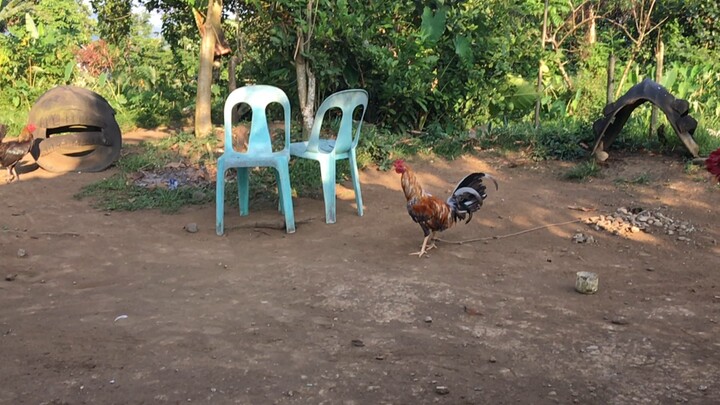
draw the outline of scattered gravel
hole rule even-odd
[[[678,220],[662,213],[662,209],[656,209],[632,208],[620,207],[612,214],[590,217],[584,221],[598,231],[603,230],[611,233],[615,235],[626,237],[631,234],[642,232],[653,234],[663,234],[671,236],[680,241],[691,241],[690,235],[698,230],[688,221]]]

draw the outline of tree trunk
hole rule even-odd
[[[611,53],[608,60],[607,77],[607,84],[606,103],[609,104],[614,101],[614,96],[615,74],[615,54]]]
[[[299,52],[295,59],[297,80],[298,84],[298,92],[303,122],[303,136],[309,135],[314,122],[314,112],[316,85],[315,77],[305,57]]]
[[[659,33],[658,38],[656,53],[657,66],[656,71],[656,75],[655,79],[656,83],[660,84],[662,79],[663,74],[664,60],[664,44],[661,36]],[[654,136],[657,130],[658,126],[658,110],[657,106],[653,105],[651,114],[650,131],[650,136]]]
[[[549,8],[549,0],[545,0],[544,5],[544,10],[540,51],[541,58],[538,66],[537,95],[534,120],[535,128],[538,129],[540,125],[540,120],[541,100],[543,92],[543,71],[544,63],[542,59],[542,54],[544,53],[547,34],[547,20]]]
[[[629,74],[631,68],[635,58],[637,54],[637,51],[633,50],[627,63],[624,70],[619,83],[615,92],[615,98],[619,97],[619,95]]]
[[[299,26],[296,28],[297,38],[297,43],[295,53],[295,62],[299,100],[303,122],[303,137],[308,136],[312,128],[314,122],[316,89],[316,80],[309,62],[305,57],[304,53],[309,51],[312,34],[314,27],[314,0],[309,0],[306,9],[306,20],[308,24],[308,33],[303,32],[303,28]]]
[[[596,19],[595,12],[593,4],[588,4],[589,24],[587,35],[587,45],[591,45],[595,44],[597,40],[596,25]]]
[[[195,116],[195,137],[205,137],[211,134],[213,129],[211,118],[212,96],[211,92],[214,55],[215,54],[216,38],[215,27],[220,25],[220,21],[222,8],[222,0],[210,0],[204,23],[204,31],[202,35],[199,59],[199,66],[197,84],[197,90]]]

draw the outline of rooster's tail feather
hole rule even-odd
[[[478,211],[483,204],[484,199],[487,197],[485,184],[483,182],[484,177],[492,180],[497,190],[499,188],[496,180],[491,176],[484,173],[473,173],[463,178],[456,187],[452,195],[448,198],[447,202],[453,211],[453,216],[455,220],[465,220],[465,224],[471,220],[474,212]]]

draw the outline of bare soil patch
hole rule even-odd
[[[497,177],[501,185],[469,225],[455,227],[440,236],[454,241],[505,235],[545,225],[617,213],[619,208],[641,208],[687,224],[694,229],[686,234],[637,231],[611,232],[584,222],[549,227],[515,236],[458,245],[440,242],[426,259],[407,255],[421,247],[422,231],[407,215],[397,173],[368,169],[361,172],[366,216],[357,217],[351,185],[339,186],[337,224],[324,224],[322,200],[295,199],[296,233],[288,236],[283,230],[243,227],[252,222],[275,222],[281,217],[274,206],[252,205],[249,217],[239,217],[234,207],[226,207],[226,236],[214,235],[215,205],[191,207],[171,216],[157,212],[101,212],[73,196],[80,188],[113,172],[55,175],[38,170],[23,175],[20,182],[0,185],[0,382],[0,404],[228,403],[259,404],[345,403],[349,404],[420,403],[474,404],[536,403],[626,404],[683,402],[705,404],[720,402],[720,239],[719,190],[705,174],[687,175],[679,158],[641,155],[625,156],[610,161],[603,177],[584,184],[562,181],[559,175],[569,165],[555,162],[539,164],[487,153],[450,162],[419,160],[410,162],[428,191],[444,196],[466,172],[483,170]],[[590,271],[599,274],[599,293],[585,296],[574,291],[576,271]],[[619,181],[640,175],[649,180],[641,184]],[[199,225],[196,234],[183,229],[189,222]]]

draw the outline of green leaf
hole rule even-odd
[[[678,73],[677,69],[673,68],[668,71],[663,77],[661,81],[661,85],[667,89],[671,94],[676,81]]]
[[[432,42],[437,42],[442,35],[445,29],[446,23],[447,7],[439,7],[434,14],[431,9],[426,6],[423,11],[421,27],[421,31],[424,37],[425,37]]]
[[[64,74],[64,78],[65,84],[69,82],[74,69],[75,63],[74,61],[70,61],[66,64]]]
[[[26,29],[29,35],[34,39],[38,39],[39,35],[37,27],[32,17],[29,13],[25,13],[25,23]]]
[[[108,74],[106,72],[102,72],[104,73],[101,73],[98,79],[98,86],[100,87],[104,87],[107,81]]]
[[[454,43],[455,47],[455,52],[460,58],[464,62],[468,64],[474,64],[474,55],[471,46],[470,40],[465,36],[459,35],[455,37]]]

